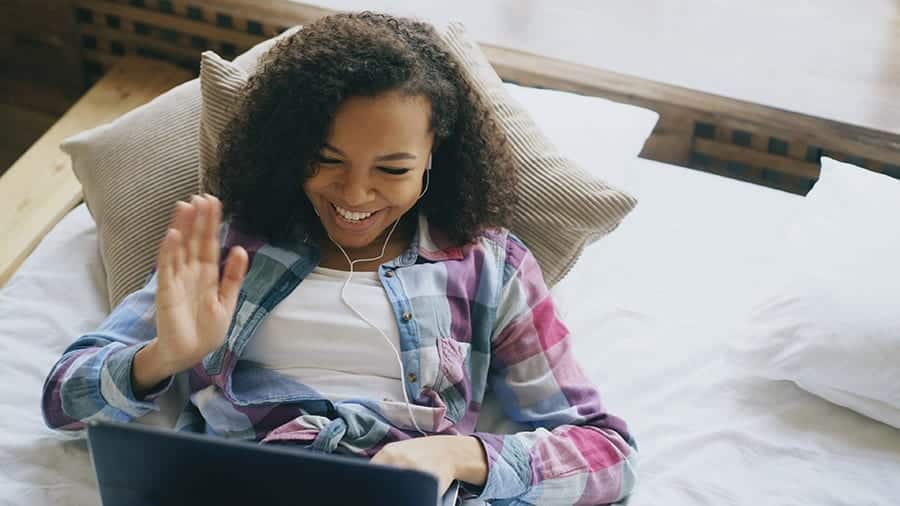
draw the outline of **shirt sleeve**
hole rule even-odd
[[[606,412],[597,389],[585,375],[575,359],[568,330],[560,319],[535,258],[517,238],[509,236],[505,279],[492,340],[492,352],[489,382],[508,417],[533,429],[509,435],[474,433],[483,445],[488,463],[487,481],[478,494],[479,499],[505,504],[606,504],[620,501],[632,491],[636,482],[637,446],[624,421]]]
[[[83,431],[88,421],[97,420],[126,422],[160,409],[157,399],[170,389],[174,376],[162,381],[141,399],[137,399],[132,389],[131,372],[135,354],[155,337],[155,296],[158,278],[154,272],[143,288],[131,294],[114,309],[97,330],[81,335],[70,345],[52,368],[44,383],[42,398],[42,410],[45,423],[51,429],[76,433]]]

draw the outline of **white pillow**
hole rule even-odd
[[[749,373],[773,379],[792,381],[809,392],[900,429],[900,262],[900,229],[895,222],[900,214],[900,181],[845,163],[823,158],[821,178],[809,194],[801,215],[788,228],[791,237],[785,246],[784,283],[752,311],[731,350],[731,361]]]
[[[527,112],[561,153],[570,158],[586,171],[618,188],[626,188],[626,170],[631,160],[639,155],[658,121],[659,114],[654,111],[597,97],[587,96],[553,90],[525,87],[505,82],[505,89]],[[583,141],[585,131],[591,131],[591,142],[586,146]]]
[[[1,433],[14,434],[25,426],[29,426],[27,433],[51,434],[41,421],[40,400],[42,382],[62,353],[81,334],[95,330],[110,312],[105,274],[98,248],[97,227],[84,202],[68,213],[51,229],[8,282],[0,290],[0,365],[0,369],[6,372],[4,382],[0,383],[0,398],[4,399],[4,406],[0,413],[10,424]],[[137,420],[140,424],[172,427],[187,398],[187,375],[177,377],[176,388],[163,395],[160,412],[154,411]]]
[[[52,431],[44,424],[40,407],[43,381],[64,350],[82,333],[94,330],[105,318],[109,310],[105,274],[98,248],[97,228],[85,204],[80,204],[52,228],[0,292],[0,370],[4,373],[0,386],[0,479],[0,504],[84,505],[100,503],[96,480],[84,441],[70,441],[73,436]],[[175,387],[162,397],[160,411],[151,413],[135,421],[139,424],[171,428],[188,397],[187,375],[178,375]]]

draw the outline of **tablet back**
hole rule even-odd
[[[437,479],[427,473],[372,464],[363,459],[321,453],[299,448],[230,441],[206,435],[184,433],[132,424],[93,422],[88,426],[88,443],[104,506],[175,505],[249,505],[254,504],[331,505],[388,504],[399,506],[438,505]]]

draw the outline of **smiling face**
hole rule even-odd
[[[317,212],[324,228],[333,240],[342,246],[353,256],[352,251],[367,253],[374,248],[380,250],[384,237],[396,221],[415,205],[423,188],[423,177],[433,145],[433,134],[429,129],[430,105],[424,97],[411,97],[392,91],[373,97],[351,97],[343,101],[336,111],[326,142],[320,153],[315,173],[304,182],[304,191]]]

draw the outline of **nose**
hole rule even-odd
[[[364,205],[369,202],[372,191],[367,171],[359,170],[347,170],[342,183],[341,193],[346,205],[355,207]]]

